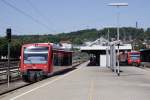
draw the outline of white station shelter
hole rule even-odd
[[[100,38],[98,39],[90,44],[86,46],[80,48],[81,52],[85,52],[89,54],[91,58],[90,57],[90,62],[92,57],[93,60],[94,58],[94,64],[95,66],[99,66],[104,67],[112,65],[110,63],[112,62],[110,61],[111,59],[110,55],[111,56],[112,54],[115,59],[116,57],[116,53],[118,48],[117,43],[116,41],[110,42],[107,40],[103,38]],[[120,52],[125,51],[123,52],[128,52],[132,50],[132,48],[131,44],[124,44],[120,42],[119,49]]]

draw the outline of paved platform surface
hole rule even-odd
[[[122,72],[120,77],[119,77],[109,69],[108,68],[92,67],[86,67],[87,62],[81,65],[77,69],[64,75],[63,75],[48,79],[42,81],[29,86],[23,88],[0,97],[0,100],[150,100],[150,70],[145,70],[140,68],[127,66],[121,67]]]

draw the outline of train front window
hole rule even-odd
[[[131,54],[131,58],[132,60],[136,60],[140,59],[140,54]]]
[[[48,60],[48,47],[33,47],[31,48],[24,48],[24,63],[27,64],[46,64]]]

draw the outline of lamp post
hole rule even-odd
[[[120,14],[118,10],[117,17],[117,38],[118,44],[117,42],[118,47],[117,52],[119,58],[119,44],[120,46],[119,40],[119,36],[120,32],[119,27],[120,29],[119,20]],[[119,7],[126,6],[128,6],[128,3],[109,3],[108,6],[114,6],[118,8],[119,10]],[[117,75],[120,76],[120,72],[119,59],[117,59]],[[116,70],[116,69],[115,68],[115,70]]]
[[[108,29],[108,33],[107,31],[108,38],[107,36],[108,40],[106,44],[106,67],[109,67],[109,27]]]

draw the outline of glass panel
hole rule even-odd
[[[24,63],[27,64],[46,64],[48,60],[48,47],[30,47],[28,48],[24,48]]]
[[[136,60],[140,59],[140,55],[138,54],[131,54],[131,58],[132,60]]]

